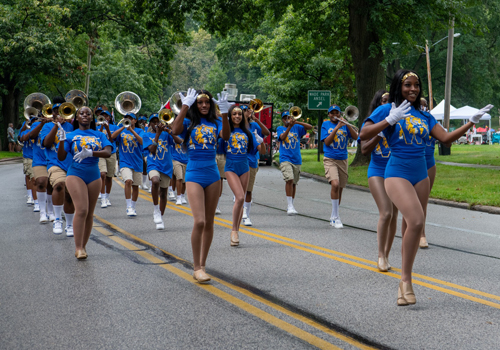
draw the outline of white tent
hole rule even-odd
[[[430,113],[434,116],[436,120],[443,120],[444,118],[445,101],[443,99],[437,106],[432,109]],[[450,106],[450,111],[452,112],[457,109],[451,105]]]

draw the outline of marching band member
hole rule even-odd
[[[113,119],[110,113],[106,110],[107,111],[101,111],[100,115],[104,116],[106,118],[105,122],[100,125],[100,131],[105,133],[112,145],[112,155],[108,158],[99,158],[99,167],[101,175],[101,179],[102,183],[101,188],[101,208],[105,208],[112,205],[109,199],[110,192],[112,187],[113,179],[116,169],[116,165],[117,159],[116,155],[117,149],[117,140],[112,141],[112,135],[119,127],[113,123]]]
[[[371,153],[371,160],[367,172],[369,188],[379,211],[379,218],[377,226],[378,258],[377,268],[382,272],[386,272],[391,269],[388,260],[389,255],[396,232],[398,211],[396,206],[392,202],[385,191],[384,178],[385,171],[391,152],[387,140],[382,132],[368,141],[360,141],[362,154],[367,155]],[[379,90],[374,96],[370,105],[370,110],[369,115],[379,106],[388,103],[389,93],[384,90]]]
[[[156,112],[149,117],[149,126],[148,131],[142,135],[143,139],[143,147],[147,152],[147,169],[149,177],[152,182],[151,190],[154,207],[153,217],[157,230],[164,230],[164,223],[162,217],[164,214],[167,203],[167,190],[169,186],[173,171],[172,156],[172,151],[175,146],[174,138],[179,138],[171,134],[171,129],[166,125],[162,125],[159,120],[159,116]],[[160,202],[158,205],[158,197],[160,197]]]
[[[256,139],[256,135],[250,132],[246,127],[242,109],[238,106],[233,105],[228,109],[229,121],[231,132],[227,142],[225,172],[227,181],[235,197],[235,201],[232,214],[233,219],[230,240],[230,246],[239,246],[239,229],[243,213],[243,205],[249,178],[249,174],[248,153],[257,153],[257,146],[264,140],[259,136],[260,143]]]
[[[34,140],[29,138],[30,129],[32,124],[36,121],[36,117],[31,117],[29,121],[24,122],[19,135],[19,139],[23,144],[22,152],[23,156],[23,172],[25,176],[25,180],[27,192],[27,204],[34,205],[35,209],[39,210],[39,205],[38,200],[36,196],[36,191],[32,191],[35,189],[34,177],[32,168],[33,154],[33,150]]]
[[[95,130],[95,126],[92,115],[92,111],[89,107],[83,106],[77,112],[76,118],[74,122],[74,131],[67,134],[64,129],[60,126],[58,138],[59,140],[58,157],[60,161],[65,161],[68,152],[73,159],[72,163],[68,170],[66,181],[66,185],[75,206],[74,230],[75,250],[75,257],[78,259],[87,259],[86,245],[90,236],[93,224],[93,214],[100,190],[101,186],[101,178],[98,163],[98,158],[102,157],[106,158],[111,156],[111,144],[103,133]]]
[[[124,118],[130,121],[130,126],[122,126],[114,131],[111,138],[118,141],[119,145],[120,156],[119,163],[121,176],[125,183],[124,188],[127,208],[125,213],[130,217],[137,216],[135,208],[139,192],[139,187],[142,183],[143,160],[142,151],[142,147],[143,141],[141,136],[142,132],[142,128],[136,128],[137,116],[133,113],[127,113]]]
[[[57,149],[59,142],[57,131],[61,128],[67,133],[73,131],[73,125],[69,122],[59,116],[59,107],[62,105],[54,100],[52,107],[53,114],[52,121],[44,125],[39,136],[44,147],[47,160],[48,178],[49,182],[53,189],[53,203],[55,218],[53,225],[53,233],[57,235],[62,234],[63,230],[62,212],[63,208],[66,219],[66,224],[65,231],[67,237],[73,237],[73,220],[75,209],[70,195],[66,190],[66,184],[67,172],[72,162],[72,157],[68,156],[64,161],[58,160]]]
[[[142,186],[138,186],[144,190],[151,192],[151,189],[149,185],[148,187],[149,178],[148,180],[147,161],[147,156],[148,152],[144,150],[143,153],[143,161],[142,182]],[[144,132],[148,131],[147,123],[147,119],[146,115],[141,115],[138,120],[139,128]]]
[[[357,139],[358,135],[356,131],[351,125],[344,123],[345,119],[340,117],[341,113],[340,107],[336,105],[332,105],[328,110],[328,114],[329,120],[323,121],[321,132],[321,141],[324,141],[323,147],[324,155],[323,164],[324,162],[325,175],[331,185],[331,194],[332,210],[330,218],[330,225],[336,228],[344,228],[339,216],[339,206],[341,201],[343,188],[347,185],[348,175],[348,156],[347,145],[350,138]]]
[[[212,99],[212,95],[208,91],[189,89],[185,97],[181,93],[182,106],[181,111],[172,124],[173,134],[181,134],[184,141],[188,148],[188,163],[186,171],[186,182],[187,192],[194,220],[194,224],[191,237],[194,271],[193,278],[200,283],[208,282],[210,278],[205,271],[206,261],[213,237],[215,211],[220,188],[220,175],[215,161],[218,135],[229,140],[230,129],[227,115],[230,105],[227,99],[227,94],[223,93],[219,100]],[[215,101],[218,105],[223,117],[222,125],[217,121]],[[189,119],[185,118],[189,110]]]
[[[306,131],[312,129],[311,125],[306,123],[300,122],[291,117],[288,111],[282,112],[282,119],[284,126],[279,126],[277,129],[277,137],[279,144],[279,152],[280,168],[284,180],[286,184],[285,189],[288,207],[287,212],[288,215],[294,215],[298,214],[293,204],[293,201],[295,197],[296,187],[300,177],[300,170],[302,162],[302,159],[300,151],[300,139],[305,135]]]
[[[450,143],[456,140],[478,121],[484,113],[488,112],[494,106],[488,105],[471,117],[469,122],[456,130],[449,133],[440,127],[436,127],[437,122],[433,116],[426,112],[420,111],[421,81],[417,74],[413,71],[401,69],[395,75],[391,84],[389,99],[390,104],[383,105],[377,108],[366,121],[361,133],[361,140],[369,140],[382,131],[387,138],[391,151],[391,155],[385,171],[385,187],[389,197],[403,215],[407,223],[407,228],[403,236],[401,280],[399,284],[397,304],[402,306],[416,303],[416,298],[412,286],[412,268],[419,245],[420,238],[425,222],[424,206],[427,201],[429,193],[429,182],[425,157],[426,138],[430,135],[443,143]]]
[[[245,201],[243,207],[243,215],[242,217],[244,226],[252,226],[250,215],[252,200],[252,194],[257,172],[259,169],[259,154],[265,153],[265,144],[261,143],[259,147],[259,153],[254,154],[250,152],[248,154],[248,160],[250,169],[248,185],[246,191]],[[268,129],[255,115],[254,111],[246,105],[240,106],[244,113],[244,116],[248,123],[250,132],[257,135],[261,138],[267,137],[270,133]]]
[[[174,193],[174,199],[176,199],[176,205],[186,204],[187,202],[185,198],[186,186],[185,179],[186,173],[186,169],[188,162],[188,156],[183,143],[182,135],[178,135],[180,137],[174,138],[175,144],[174,150],[172,154],[173,164],[173,178],[174,186],[171,193]]]

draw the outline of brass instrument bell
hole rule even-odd
[[[36,108],[32,107],[29,107],[24,110],[24,115],[25,119],[29,121],[31,118],[32,117],[37,117],[39,112]]]
[[[39,111],[41,111],[44,105],[49,104],[51,103],[50,99],[45,95],[41,93],[32,93],[25,98],[24,103],[24,108],[25,110],[30,107],[32,107],[38,110]]]
[[[45,118],[49,119],[53,118],[53,112],[52,107],[53,105],[49,103],[46,103],[42,108],[42,113]]]
[[[255,112],[255,113],[259,113],[260,112],[264,109],[264,105],[262,101],[262,100],[255,98],[256,99],[252,99],[249,103],[249,108]]]
[[[117,125],[117,126],[121,124],[122,125],[127,128],[131,126],[131,120],[127,118],[123,118]]]
[[[345,119],[351,122],[357,120],[359,116],[359,111],[357,107],[353,106],[347,106],[344,112]]]
[[[301,108],[297,106],[294,106],[290,108],[289,112],[292,117],[297,120],[301,118],[302,114],[302,112]]]
[[[96,125],[100,125],[104,123],[106,120],[105,116],[101,114],[102,115],[97,116],[96,121]]]
[[[170,102],[170,107],[172,111],[175,115],[178,115],[179,114],[182,107],[182,103],[181,96],[180,97],[181,92],[178,91],[173,94],[172,95],[169,100]],[[187,92],[182,92],[183,95],[187,94],[185,93]]]
[[[83,91],[75,89],[70,91],[65,95],[65,101],[71,103],[78,109],[84,106],[88,106],[88,97]]]
[[[74,118],[76,114],[77,109],[75,105],[73,103],[69,102],[65,102],[60,105],[60,106],[58,110],[59,114],[60,117],[66,120],[70,120]]]
[[[163,109],[158,113],[159,117],[159,121],[163,124],[167,124],[168,125],[172,124],[175,118],[175,115],[173,111],[169,109]]]
[[[128,113],[132,113],[136,114],[140,110],[142,103],[140,97],[136,94],[132,92],[128,91],[124,91],[118,95],[115,99],[115,107],[120,114],[125,115]]]

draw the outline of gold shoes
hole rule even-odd
[[[419,247],[422,249],[425,249],[429,247],[428,243],[425,236],[421,236],[423,237],[420,237]]]
[[[231,240],[230,245],[233,246],[238,246],[239,244],[239,238],[238,231],[231,231],[230,242]]]
[[[89,256],[87,254],[85,250],[86,249],[78,249],[80,250],[76,250],[75,255],[76,258],[80,260],[85,259]]]
[[[379,270],[379,271],[383,272],[387,272],[390,268],[390,266],[386,257],[379,257],[378,260],[377,266]]]
[[[211,279],[205,272],[203,267],[202,269],[201,269],[194,271],[193,276],[194,279],[199,283],[205,283],[211,280]]]
[[[398,294],[397,305],[400,306],[405,306],[410,304],[414,304],[416,303],[416,299],[415,295],[413,291],[412,284],[401,281],[400,281],[399,285]]]

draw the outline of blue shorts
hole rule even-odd
[[[407,180],[414,186],[414,185],[428,177],[426,161],[424,155],[414,158],[401,158],[396,156],[392,154],[388,162],[385,172],[385,179],[393,177],[403,178]]]
[[[82,179],[87,185],[92,182],[96,180],[101,178],[99,169],[98,164],[93,165],[77,166],[73,166],[77,163],[72,163],[67,172],[67,176],[76,176]]]
[[[380,177],[384,178],[385,176],[385,167],[379,167],[370,165],[368,168],[367,176],[368,178],[373,177]]]
[[[204,189],[215,182],[220,181],[220,174],[215,159],[214,159],[210,161],[195,161],[189,160],[186,169],[185,182],[193,182],[197,183],[203,187]]]
[[[249,171],[249,168],[248,159],[240,160],[236,160],[226,159],[226,162],[224,170],[226,172],[232,172],[236,174],[239,177]]]
[[[430,154],[425,156],[427,165],[427,170],[431,168],[436,164],[435,162],[434,153]]]

